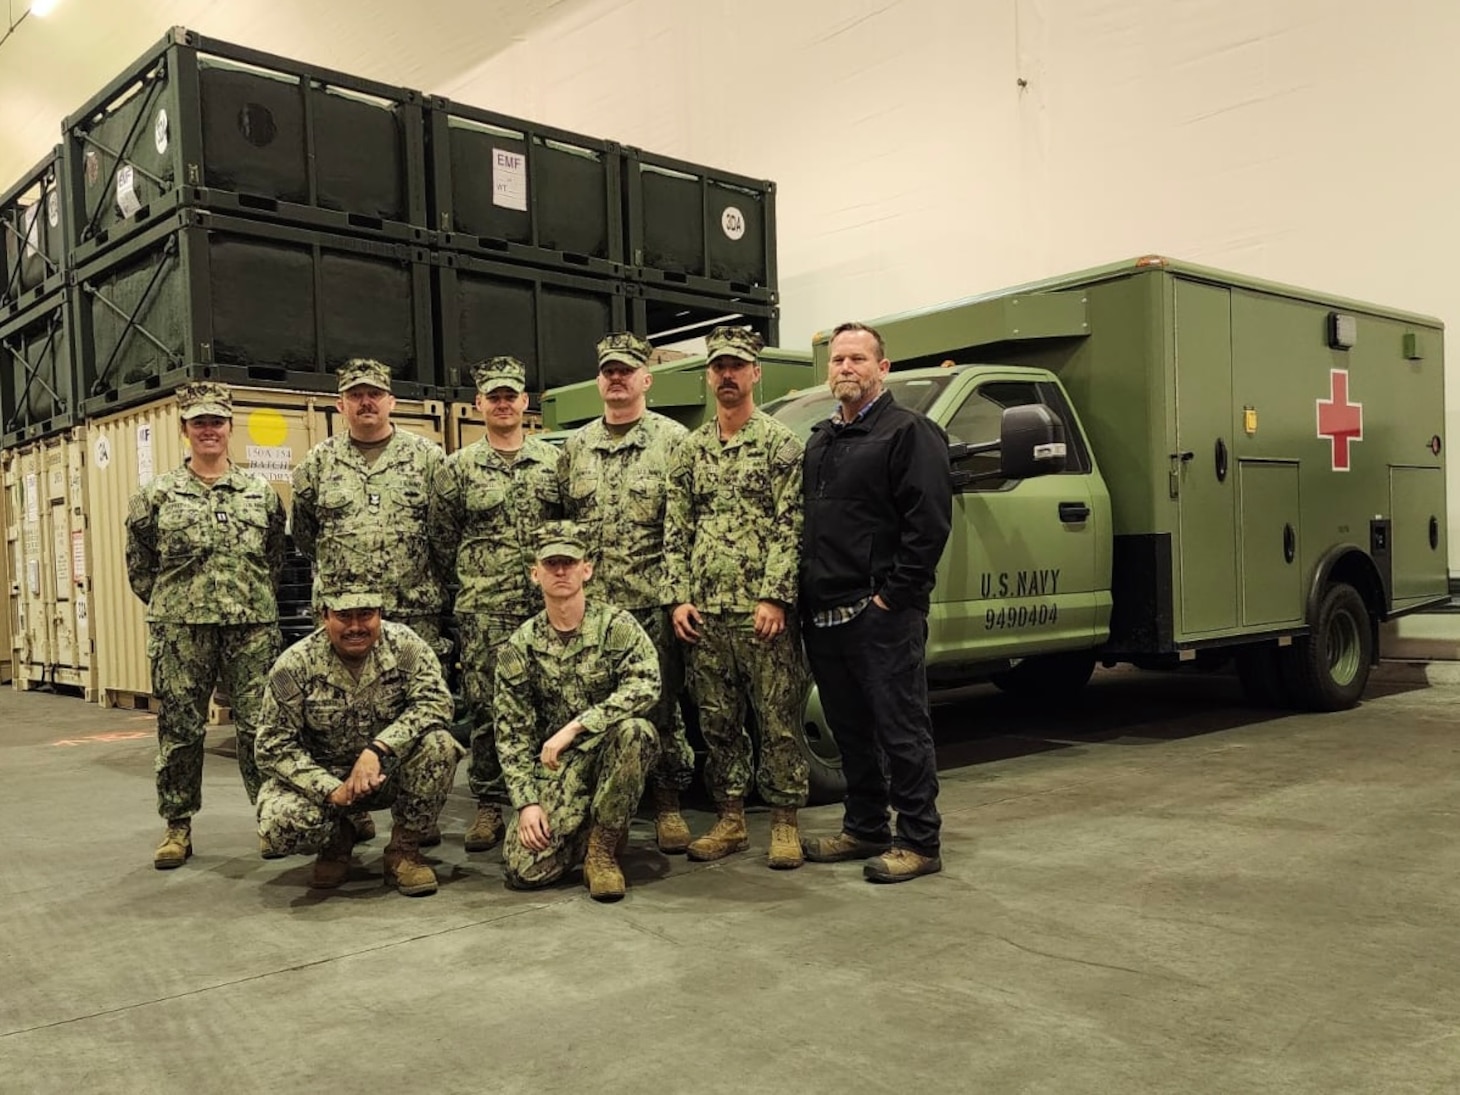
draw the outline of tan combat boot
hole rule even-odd
[[[386,884],[396,886],[400,893],[409,896],[421,896],[434,894],[438,887],[437,879],[432,869],[422,858],[419,850],[422,842],[420,835],[410,831],[397,824],[392,829],[391,837],[384,854],[384,876]]]
[[[772,807],[768,864],[771,869],[785,870],[799,868],[805,861],[799,838],[796,807]]]
[[[718,808],[718,819],[707,833],[689,844],[687,850],[690,859],[702,861],[712,861],[746,849],[749,843],[745,820],[743,799],[726,799]]]
[[[369,811],[361,810],[348,815],[354,831],[354,843],[373,841],[377,833],[376,825]]]
[[[312,889],[336,889],[348,879],[353,845],[356,841],[356,831],[352,818],[343,816],[337,821],[335,831],[321,848],[314,863],[309,884]]]
[[[691,833],[680,811],[679,796],[675,788],[655,786],[651,787],[655,816],[656,843],[660,851],[667,854],[680,854],[685,852],[691,842]]]
[[[190,819],[168,820],[166,831],[154,854],[154,867],[160,870],[179,868],[192,854],[190,830]]]
[[[473,823],[465,834],[464,845],[467,852],[478,852],[490,850],[502,842],[505,828],[500,804],[479,801]]]
[[[591,828],[583,869],[584,881],[592,898],[599,901],[614,901],[623,897],[626,891],[626,882],[615,856],[616,849],[620,842],[621,831],[609,829],[595,822]]]

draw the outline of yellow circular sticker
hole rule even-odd
[[[284,415],[278,411],[270,408],[263,408],[252,411],[248,416],[247,431],[250,441],[255,445],[267,447],[279,447],[286,441],[288,429]]]

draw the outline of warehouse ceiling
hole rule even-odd
[[[0,0],[8,4],[10,33],[0,44],[0,191],[60,141],[62,120],[176,24],[203,34],[361,76],[432,92],[441,90],[537,26],[581,4],[584,0],[339,0],[60,0],[44,18],[28,14],[30,0]]]

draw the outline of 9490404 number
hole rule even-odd
[[[1058,606],[1054,603],[1042,603],[1031,605],[1012,605],[995,609],[987,609],[985,615],[985,630],[1000,630],[1049,625],[1057,622]]]

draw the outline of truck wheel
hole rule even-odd
[[[1094,655],[1086,652],[1074,651],[1025,658],[1008,670],[993,676],[990,680],[1001,690],[1024,699],[1057,703],[1073,699],[1083,690],[1092,675],[1095,663]]]
[[[839,749],[827,723],[819,699],[819,691],[813,686],[808,697],[798,735],[798,744],[809,765],[809,788],[808,805],[822,805],[842,802],[845,798],[846,784]]]
[[[1283,656],[1284,677],[1294,698],[1300,706],[1313,711],[1335,711],[1351,708],[1357,703],[1366,685],[1371,665],[1374,639],[1367,607],[1357,590],[1346,583],[1336,582],[1326,590],[1310,627],[1310,634],[1296,640]]]
[[[1288,708],[1292,702],[1280,656],[1282,651],[1273,643],[1260,643],[1242,647],[1236,654],[1236,665],[1244,696],[1252,706],[1267,708]]]

